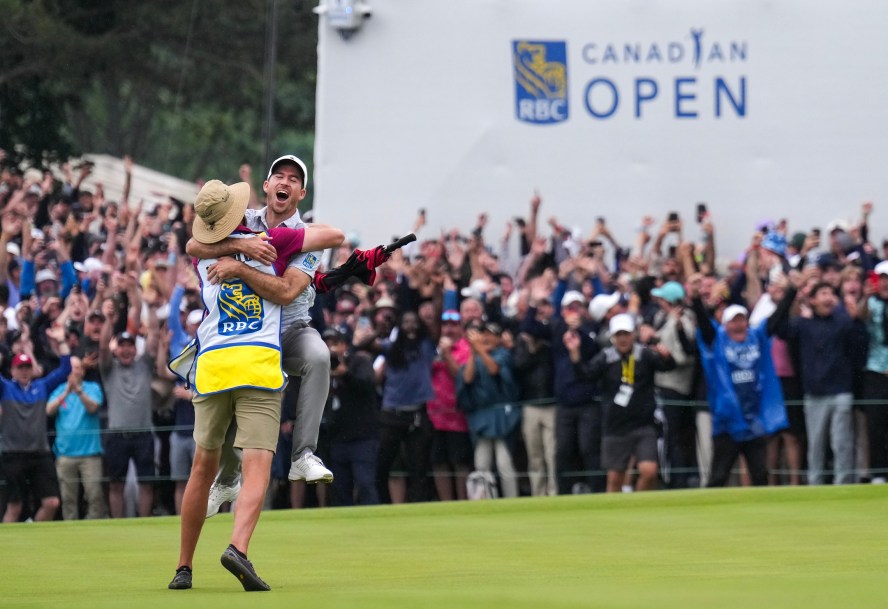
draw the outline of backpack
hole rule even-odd
[[[469,500],[491,499],[495,499],[499,497],[496,480],[492,473],[487,471],[476,471],[469,474],[466,482],[467,488],[467,495]]]

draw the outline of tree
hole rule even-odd
[[[235,174],[241,162],[260,160],[266,0],[229,1],[193,0],[187,3],[162,1],[136,3],[119,0],[0,0],[6,35],[0,37],[0,147],[18,146],[16,156],[37,161],[61,158],[80,152],[130,154],[141,163],[187,179]],[[316,17],[311,13],[312,2],[282,2],[278,7],[277,124],[287,126],[275,132],[282,141],[313,131],[317,33]]]

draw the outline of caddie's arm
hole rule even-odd
[[[208,278],[211,283],[217,284],[232,278],[240,278],[259,296],[282,306],[290,304],[296,297],[300,295],[311,282],[310,276],[296,268],[288,267],[283,275],[279,277],[256,269],[246,264],[229,257],[224,257],[208,267],[207,272]]]
[[[190,256],[201,259],[211,259],[238,254],[242,254],[265,265],[271,265],[277,258],[277,250],[270,242],[270,236],[258,236],[254,238],[246,239],[229,237],[213,244],[203,244],[192,238],[186,243],[186,253]]]

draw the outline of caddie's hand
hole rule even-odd
[[[238,239],[237,243],[240,253],[265,265],[270,265],[277,259],[277,252],[273,245],[269,243],[270,237],[266,235],[261,235],[256,238],[242,239]]]
[[[223,257],[213,264],[209,266],[207,270],[210,283],[217,284],[239,276],[242,271],[244,264],[230,257]]]

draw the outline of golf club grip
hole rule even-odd
[[[384,249],[385,253],[390,253],[416,240],[416,236],[414,233],[410,233],[385,246]]]

